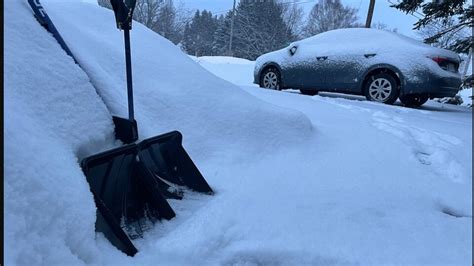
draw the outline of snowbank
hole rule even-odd
[[[244,59],[232,57],[218,56],[207,56],[199,57],[189,56],[194,60],[206,69],[217,76],[223,79],[233,83],[237,85],[245,85],[253,83],[253,74],[255,62]]]
[[[467,88],[459,91],[458,94],[462,99],[463,103],[461,104],[464,106],[472,107],[472,106],[473,88]]]
[[[308,135],[312,129],[308,119],[300,113],[279,108],[256,99],[228,82],[214,76],[197,64],[169,41],[140,24],[135,23],[131,32],[131,46],[135,99],[135,113],[139,128],[139,137],[142,139],[173,130],[180,130],[184,136],[184,145],[190,149],[191,157],[204,160],[214,155],[223,158],[227,156],[225,152],[215,148],[226,146],[228,150],[242,150],[242,154],[263,153],[283,144],[281,136],[290,131],[303,137]],[[65,3],[61,1],[45,1],[44,5],[68,45],[88,74],[113,113],[122,116],[126,116],[125,64],[124,60],[123,33],[115,28],[114,16],[111,10],[84,3]]]
[[[240,58],[227,56],[204,56],[200,57],[190,56],[192,59],[199,63],[207,62],[215,64],[224,64],[228,65],[230,64],[234,66],[237,65],[244,65],[253,64],[254,62],[247,59]]]
[[[78,164],[79,158],[117,144],[112,137],[112,120],[105,106],[121,116],[126,109],[122,34],[114,28],[112,11],[82,3],[46,2],[45,6],[69,45],[87,71],[87,77],[61,49],[52,36],[39,26],[25,1],[8,0],[5,6],[5,250],[7,265],[65,264],[210,265],[349,265],[378,265],[386,263],[421,265],[459,265],[472,263],[472,112],[467,108],[428,104],[419,110],[327,96],[312,97],[251,87],[239,88],[210,74],[166,40],[135,23],[132,33],[137,115],[141,139],[177,128],[184,132],[185,147],[217,194],[212,197],[187,193],[183,201],[170,201],[177,214],[176,218],[159,224],[134,243],[140,251],[134,258],[127,257],[94,232],[95,208],[88,186]],[[89,81],[88,76],[95,83],[106,105],[102,102]],[[232,64],[225,64],[231,73]]]
[[[459,106],[445,105],[430,101],[419,110],[397,106],[391,106],[365,101],[365,97],[330,93],[322,93],[318,96],[310,97],[301,95],[296,91],[278,92],[257,88],[249,83],[246,90],[262,99],[284,107],[297,109],[306,114],[318,130],[315,142],[295,154],[287,154],[284,158],[265,163],[273,165],[272,180],[279,176],[278,171],[284,172],[288,184],[282,185],[285,179],[271,182],[268,194],[276,190],[289,202],[278,200],[278,205],[289,217],[279,215],[271,203],[258,199],[271,207],[257,207],[241,211],[250,222],[246,223],[243,230],[234,229],[237,240],[244,239],[246,245],[228,244],[237,251],[231,262],[293,265],[310,264],[372,265],[389,264],[416,265],[454,265],[469,264],[471,257],[472,211],[472,110]],[[226,73],[234,73],[241,65],[233,65],[229,59],[229,64],[225,65]],[[265,216],[279,218],[270,222],[254,213],[262,209]],[[241,236],[242,232],[250,232],[256,236]],[[290,169],[306,169],[293,174]],[[251,197],[253,191],[249,191],[245,198]],[[214,73],[214,68],[203,65]],[[276,228],[285,228],[281,234]],[[260,220],[266,221],[265,225],[259,224]],[[229,74],[220,77],[227,79]]]
[[[24,1],[7,1],[5,5],[4,96],[5,127],[4,131],[5,151],[4,189],[5,225],[4,231],[5,241],[5,264],[10,265],[54,264],[96,262],[100,254],[94,239],[95,207],[88,185],[79,166],[77,154],[97,150],[97,146],[104,148],[113,144],[113,126],[111,118],[102,102],[95,92],[86,75],[61,49],[55,40],[39,25]]]
[[[5,4],[5,177],[5,247],[6,261],[9,265],[101,263],[105,256],[123,263],[127,258],[94,232],[95,206],[87,183],[79,166],[81,158],[120,144],[113,139],[113,124],[108,109],[118,115],[126,116],[124,57],[122,33],[115,28],[113,13],[96,5],[85,3],[43,1],[44,6],[80,63],[88,70],[86,75],[60,47],[54,39],[35,19],[26,1],[9,0]],[[296,143],[308,137],[313,128],[308,119],[301,113],[280,108],[264,102],[212,75],[179,51],[173,44],[137,23],[132,32],[132,51],[134,68],[135,102],[140,137],[145,138],[176,129],[183,132],[185,145],[198,166],[205,165],[202,161],[237,161],[251,154],[265,156],[265,151],[279,149],[287,140],[282,137],[290,133],[301,137],[290,141]],[[224,182],[214,171],[208,181],[218,192]],[[205,177],[214,167],[202,167]],[[90,82],[89,77],[97,87],[100,97]]]

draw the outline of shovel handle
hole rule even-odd
[[[132,74],[131,57],[130,40],[130,36],[129,29],[125,27],[124,32],[125,51],[126,63],[126,70],[127,84],[128,104],[129,121],[134,121],[134,115],[133,94],[133,89]]]

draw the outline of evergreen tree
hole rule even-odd
[[[230,30],[231,27],[232,11],[229,11],[225,16],[225,18],[222,14],[217,21],[218,25],[217,29],[214,35],[213,50],[215,54],[220,55],[231,55],[229,52]]]
[[[283,19],[284,11],[280,3],[275,0],[243,0],[237,5],[234,23],[232,55],[238,57],[252,60],[264,53],[282,48],[290,43],[294,38],[290,29]],[[230,26],[233,12],[229,12],[221,22],[215,35],[214,49],[227,54],[230,36]]]
[[[414,0],[403,0],[398,4],[392,6],[407,13],[414,13],[421,9],[423,17],[414,24],[414,29],[421,29],[429,25],[434,25],[438,20],[442,26],[440,30],[432,36],[425,39],[426,42],[431,43],[436,42],[441,38],[452,33],[458,32],[469,27],[469,34],[461,37],[448,47],[446,47],[458,52],[467,53],[472,46],[472,34],[474,11],[472,3],[467,0],[436,0],[432,1]],[[451,19],[454,19],[454,26],[446,27],[449,23],[453,23]]]
[[[156,22],[152,30],[153,30],[161,35],[176,44],[181,41],[182,37],[180,30],[176,22],[176,14],[177,12],[172,0],[162,0],[162,3],[157,12],[156,18]]]
[[[217,29],[217,18],[213,17],[211,12],[204,10],[201,14],[199,10],[197,10],[191,22],[186,24],[184,31],[184,35],[182,45],[185,51],[189,54],[197,56],[214,55],[213,48],[214,37],[214,33]]]
[[[454,18],[450,18],[443,22],[439,19],[432,24],[431,23],[419,29],[417,32],[426,42],[428,41],[432,46],[442,48],[449,48],[457,42],[461,33],[459,32],[448,32],[442,36],[441,36],[435,40],[430,41],[430,37],[434,36],[440,32],[448,29],[452,27],[457,23]]]

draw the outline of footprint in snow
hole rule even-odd
[[[421,164],[427,165],[431,165],[430,156],[430,154],[423,152],[417,151],[419,152],[415,152],[415,155],[418,160]]]
[[[408,125],[402,117],[392,115],[382,111],[377,111],[372,114],[373,121],[373,125],[380,130],[387,132],[399,138],[412,148],[414,158],[421,164],[426,166],[430,166],[433,172],[440,176],[447,177],[454,182],[460,183],[464,182],[463,169],[460,163],[456,161],[454,155],[451,151],[454,146],[462,145],[462,141],[453,136],[428,130],[412,125]]]

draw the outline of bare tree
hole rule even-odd
[[[160,7],[157,14],[157,25],[153,30],[174,43],[178,43],[180,41],[179,32],[175,26],[176,14],[176,10],[171,0],[166,0],[168,1],[163,1],[163,3]]]
[[[297,1],[293,0],[293,2],[281,2],[280,4],[282,8],[283,15],[283,19],[288,27],[293,36],[295,40],[299,39],[303,37],[303,22],[304,12],[302,8],[303,7],[298,6]]]
[[[293,39],[290,29],[283,18],[283,9],[281,4],[275,0],[258,1],[252,0],[246,0],[239,3],[236,11],[234,35],[233,55],[237,57],[253,60],[262,54],[271,51],[287,46]]]
[[[147,27],[155,31],[158,26],[159,20],[159,13],[160,9],[163,4],[163,0],[138,0],[135,9],[134,13],[133,18]]]
[[[355,8],[347,7],[342,4],[340,0],[319,0],[318,4],[315,4],[310,13],[306,25],[304,29],[304,34],[306,37],[311,36],[327,31],[335,29],[344,28],[357,27],[361,25],[357,23],[358,18],[357,15],[357,9]]]
[[[164,0],[137,0],[133,16],[133,19],[141,23],[147,27],[153,30],[157,26],[158,22],[158,17],[160,9],[163,6]],[[97,0],[98,4],[103,7],[107,8],[112,9],[112,6],[110,0]]]
[[[389,26],[385,24],[380,22],[376,22],[378,23],[373,23],[371,27],[372,28],[382,30],[384,30],[396,33],[398,32],[398,29],[397,28],[393,28],[387,27]]]
[[[187,14],[181,1],[179,10],[174,5],[173,0],[137,0],[135,10],[133,15],[133,19],[170,40],[177,45],[181,40],[184,27],[187,21],[186,18]],[[98,0],[98,4],[107,8],[111,8],[110,0]]]
[[[193,12],[185,7],[185,5],[183,1],[182,0],[175,3],[175,22],[174,20],[175,27],[177,31],[182,33],[184,30],[186,24],[190,22],[191,22],[193,16]]]

